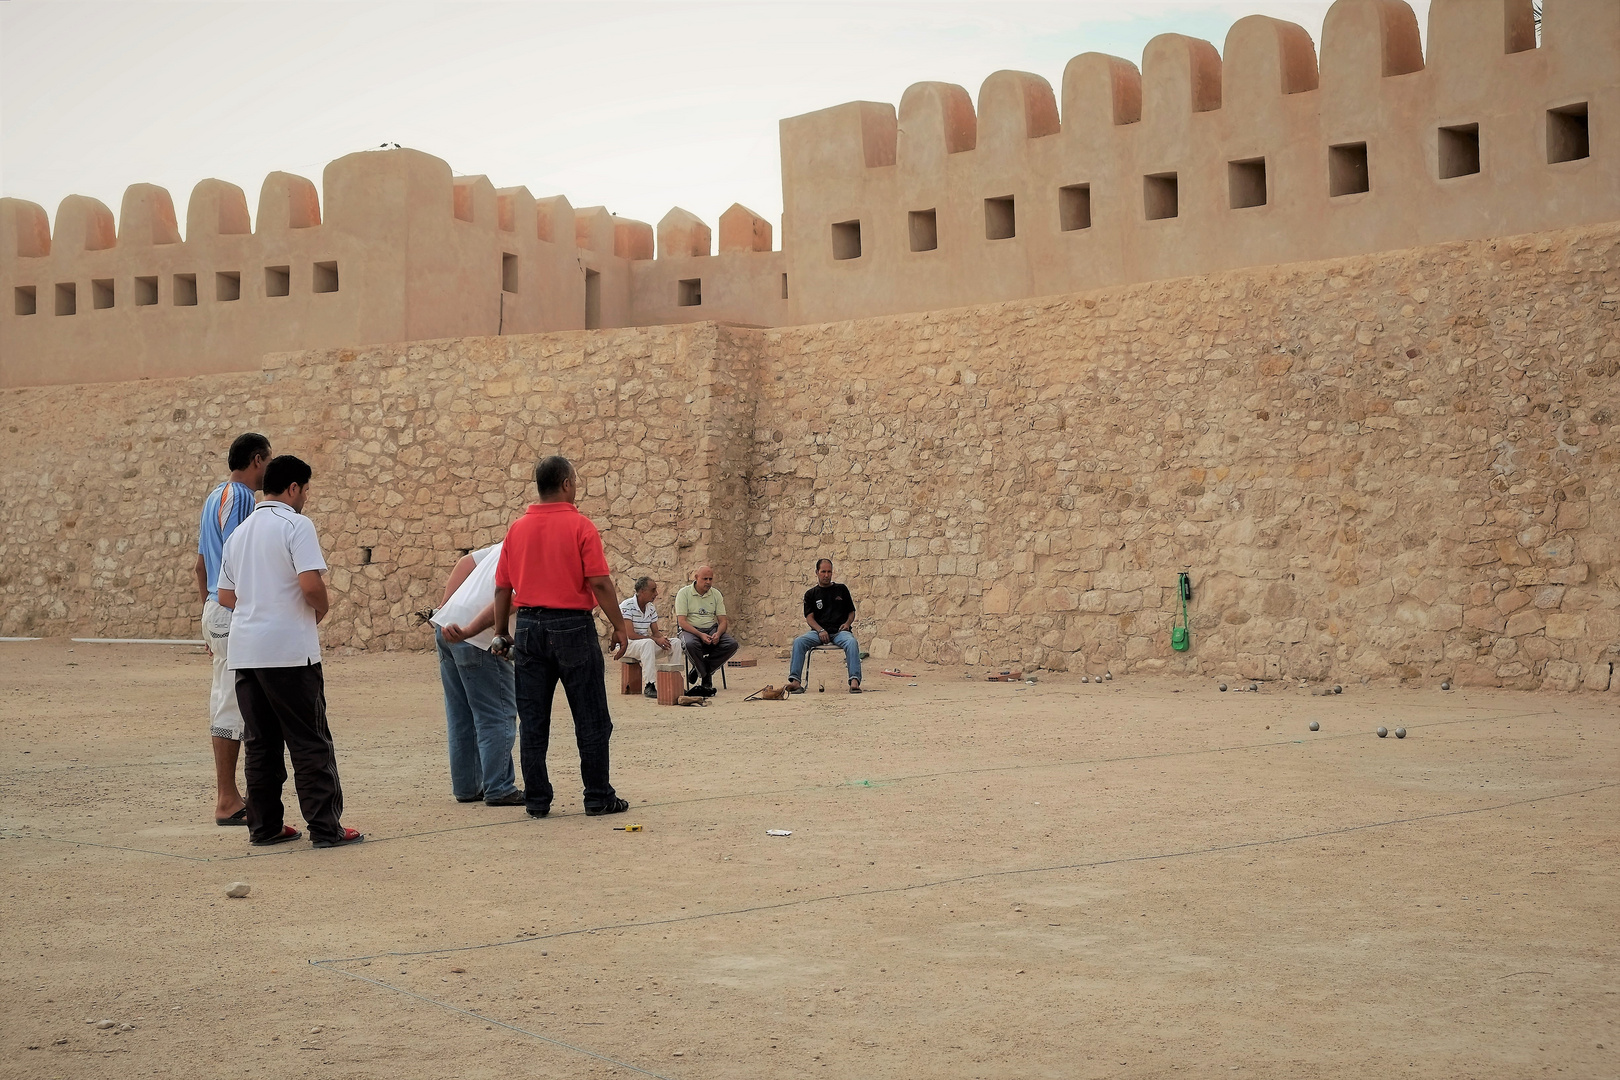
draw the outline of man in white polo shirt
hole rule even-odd
[[[659,624],[660,615],[654,603],[658,595],[658,585],[648,575],[635,579],[633,595],[627,597],[620,603],[620,610],[630,629],[629,638],[619,659],[633,659],[639,664],[645,697],[657,698],[655,675],[660,652],[668,652],[668,662],[681,665],[683,653],[680,639],[666,636]]]
[[[233,611],[228,665],[236,674],[235,692],[245,723],[245,769],[250,842],[262,846],[299,839],[299,830],[284,823],[282,791],[287,776],[283,753],[291,758],[300,807],[315,847],[331,847],[363,841],[363,833],[341,826],[343,799],[327,717],[317,623],[328,613],[328,599],[321,572],[327,569],[313,524],[302,514],[312,473],[308,465],[290,454],[271,459],[262,478],[264,498],[226,542],[218,583],[219,603]]]

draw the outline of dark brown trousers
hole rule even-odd
[[[252,841],[271,840],[284,829],[283,789],[287,776],[284,754],[291,759],[296,792],[312,841],[335,840],[341,838],[342,793],[335,758],[335,749],[327,722],[322,665],[245,669],[236,671],[236,695],[245,723],[244,754],[248,827]]]

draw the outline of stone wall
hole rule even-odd
[[[830,555],[862,606],[859,630],[879,667],[912,661],[1308,678],[1456,679],[1465,683],[1609,689],[1620,635],[1620,226],[1601,226],[918,315],[770,330],[698,325],[419,343],[272,357],[262,373],[96,386],[30,388],[0,394],[0,633],[194,636],[191,575],[197,510],[235,433],[255,427],[316,466],[312,514],[327,546],[335,604],[324,631],[328,646],[413,649],[429,642],[411,614],[436,603],[443,575],[463,550],[493,541],[528,498],[533,459],[554,448],[577,458],[621,584],[647,570],[671,587],[709,558],[751,645],[782,645],[800,628],[799,600],[817,556]],[[1194,580],[1192,651],[1169,650],[1177,572]]]

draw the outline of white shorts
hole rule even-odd
[[[205,604],[202,620],[203,637],[212,653],[213,672],[210,699],[210,734],[214,737],[231,739],[240,742],[244,739],[245,726],[235,694],[235,673],[227,667],[229,636],[232,611],[209,599]]]

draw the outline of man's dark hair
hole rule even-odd
[[[558,455],[552,455],[541,460],[537,465],[535,471],[535,480],[539,495],[543,498],[560,493],[563,486],[574,473],[574,469],[568,458]]]
[[[263,481],[263,491],[268,495],[281,495],[292,484],[307,485],[312,475],[311,466],[293,455],[282,455],[273,458],[267,465]]]
[[[271,452],[271,444],[264,435],[254,432],[248,432],[238,436],[232,443],[228,455],[228,466],[231,471],[239,471],[252,465],[254,458],[262,454],[267,455]]]
[[[816,562],[815,570],[818,574],[823,563],[827,564],[831,568],[833,564],[831,559],[823,557]]]
[[[633,584],[633,591],[638,593],[649,587],[652,583],[652,579],[646,575],[636,578]]]

